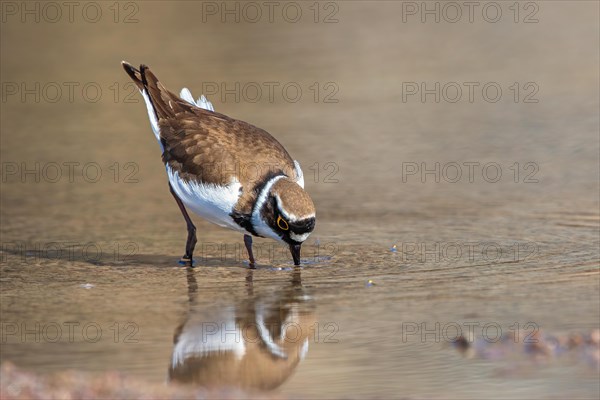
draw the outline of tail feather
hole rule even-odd
[[[181,98],[189,103],[205,110],[212,111],[214,112],[214,108],[211,102],[207,100],[207,98],[203,95],[196,100],[194,100],[193,96],[188,88],[182,88],[180,95]]]
[[[182,88],[182,89],[180,92],[180,97],[184,100],[193,105],[196,105],[196,103],[190,91],[186,88]]]
[[[144,88],[140,71],[127,62],[126,61],[122,61],[121,63],[123,67],[126,72],[137,86],[138,86],[139,90],[143,90],[143,88]]]
[[[149,118],[152,129],[161,147],[163,147],[163,139],[161,133],[161,119],[169,119],[175,117],[181,113],[195,113],[200,108],[214,111],[212,104],[203,96],[195,103],[188,89],[182,90],[180,97],[165,88],[147,66],[143,64],[137,69],[127,62],[122,60],[122,66],[141,92],[146,104]]]
[[[137,69],[123,60],[122,64],[124,69],[143,94],[147,95],[157,119],[173,117],[178,113],[183,112],[190,111],[190,104],[183,100],[173,93],[168,90],[161,84],[156,76],[150,71],[149,67],[143,64]]]
[[[177,96],[170,93],[161,85],[156,77],[149,69],[146,65],[142,64],[139,69],[142,81],[143,89],[147,94],[158,119],[162,118],[171,117],[175,114],[173,107],[175,101],[168,101]]]

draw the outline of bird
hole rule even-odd
[[[274,239],[288,246],[295,266],[300,265],[301,246],[313,231],[316,223],[316,212],[314,203],[304,188],[304,176],[300,165],[276,139],[266,131],[249,123],[215,112],[212,103],[203,95],[195,101],[188,88],[181,89],[179,97],[167,89],[144,63],[137,68],[122,60],[122,66],[139,90],[145,102],[152,130],[159,143],[168,179],[169,189],[183,216],[187,227],[187,238],[184,256],[179,261],[183,266],[194,267],[193,253],[197,242],[196,227],[187,212],[188,208],[204,219],[214,224],[242,233],[248,254],[250,268],[257,268],[252,248],[252,237],[262,237]]]

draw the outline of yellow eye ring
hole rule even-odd
[[[277,223],[277,224],[279,227],[281,229],[285,231],[289,230],[289,226],[287,222],[280,216],[278,216]]]

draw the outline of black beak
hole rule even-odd
[[[300,265],[300,258],[301,244],[290,244],[290,250],[293,258],[294,264],[295,265],[297,266]]]

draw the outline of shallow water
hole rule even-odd
[[[284,396],[303,398],[509,398],[598,398],[598,345],[542,356],[517,350],[506,357],[469,357],[451,344],[458,329],[492,345],[499,333],[524,332],[513,348],[520,349],[533,331],[548,336],[588,334],[600,326],[599,231],[598,6],[597,2],[538,2],[537,23],[514,23],[509,4],[501,3],[505,17],[499,22],[420,23],[419,16],[402,21],[403,2],[340,2],[332,9],[321,3],[319,21],[334,10],[337,23],[314,22],[310,3],[298,3],[306,17],[294,24],[283,20],[235,23],[203,14],[202,3],[184,2],[176,9],[163,2],[137,3],[136,23],[115,23],[107,2],[101,21],[22,22],[11,17],[1,27],[2,119],[2,160],[1,359],[40,373],[73,369],[96,373],[116,369],[153,383],[189,379],[206,386],[273,387]],[[267,83],[296,84],[304,95],[294,103],[279,90],[252,103],[252,92],[209,96],[216,110],[261,126],[276,136],[303,166],[307,188],[317,207],[317,228],[303,249],[303,268],[294,270],[287,251],[267,240],[256,240],[259,269],[248,270],[241,236],[198,220],[197,267],[191,271],[176,265],[184,250],[185,225],[168,191],[159,152],[138,96],[129,97],[128,79],[119,66],[120,59],[148,64],[172,91],[187,85],[197,97],[204,88]],[[481,98],[434,102],[434,95],[402,97],[409,83],[460,82],[497,83],[504,93],[497,103]],[[65,91],[54,103],[48,82],[66,88],[65,83],[96,84],[103,92],[95,103],[77,89],[71,102]],[[40,81],[39,96],[21,93],[21,83],[33,88]],[[523,102],[534,87],[536,103]],[[519,82],[518,102],[514,100],[513,82]],[[72,177],[64,163],[75,162]],[[463,175],[455,180],[456,164]],[[56,179],[54,162],[62,169]]]

